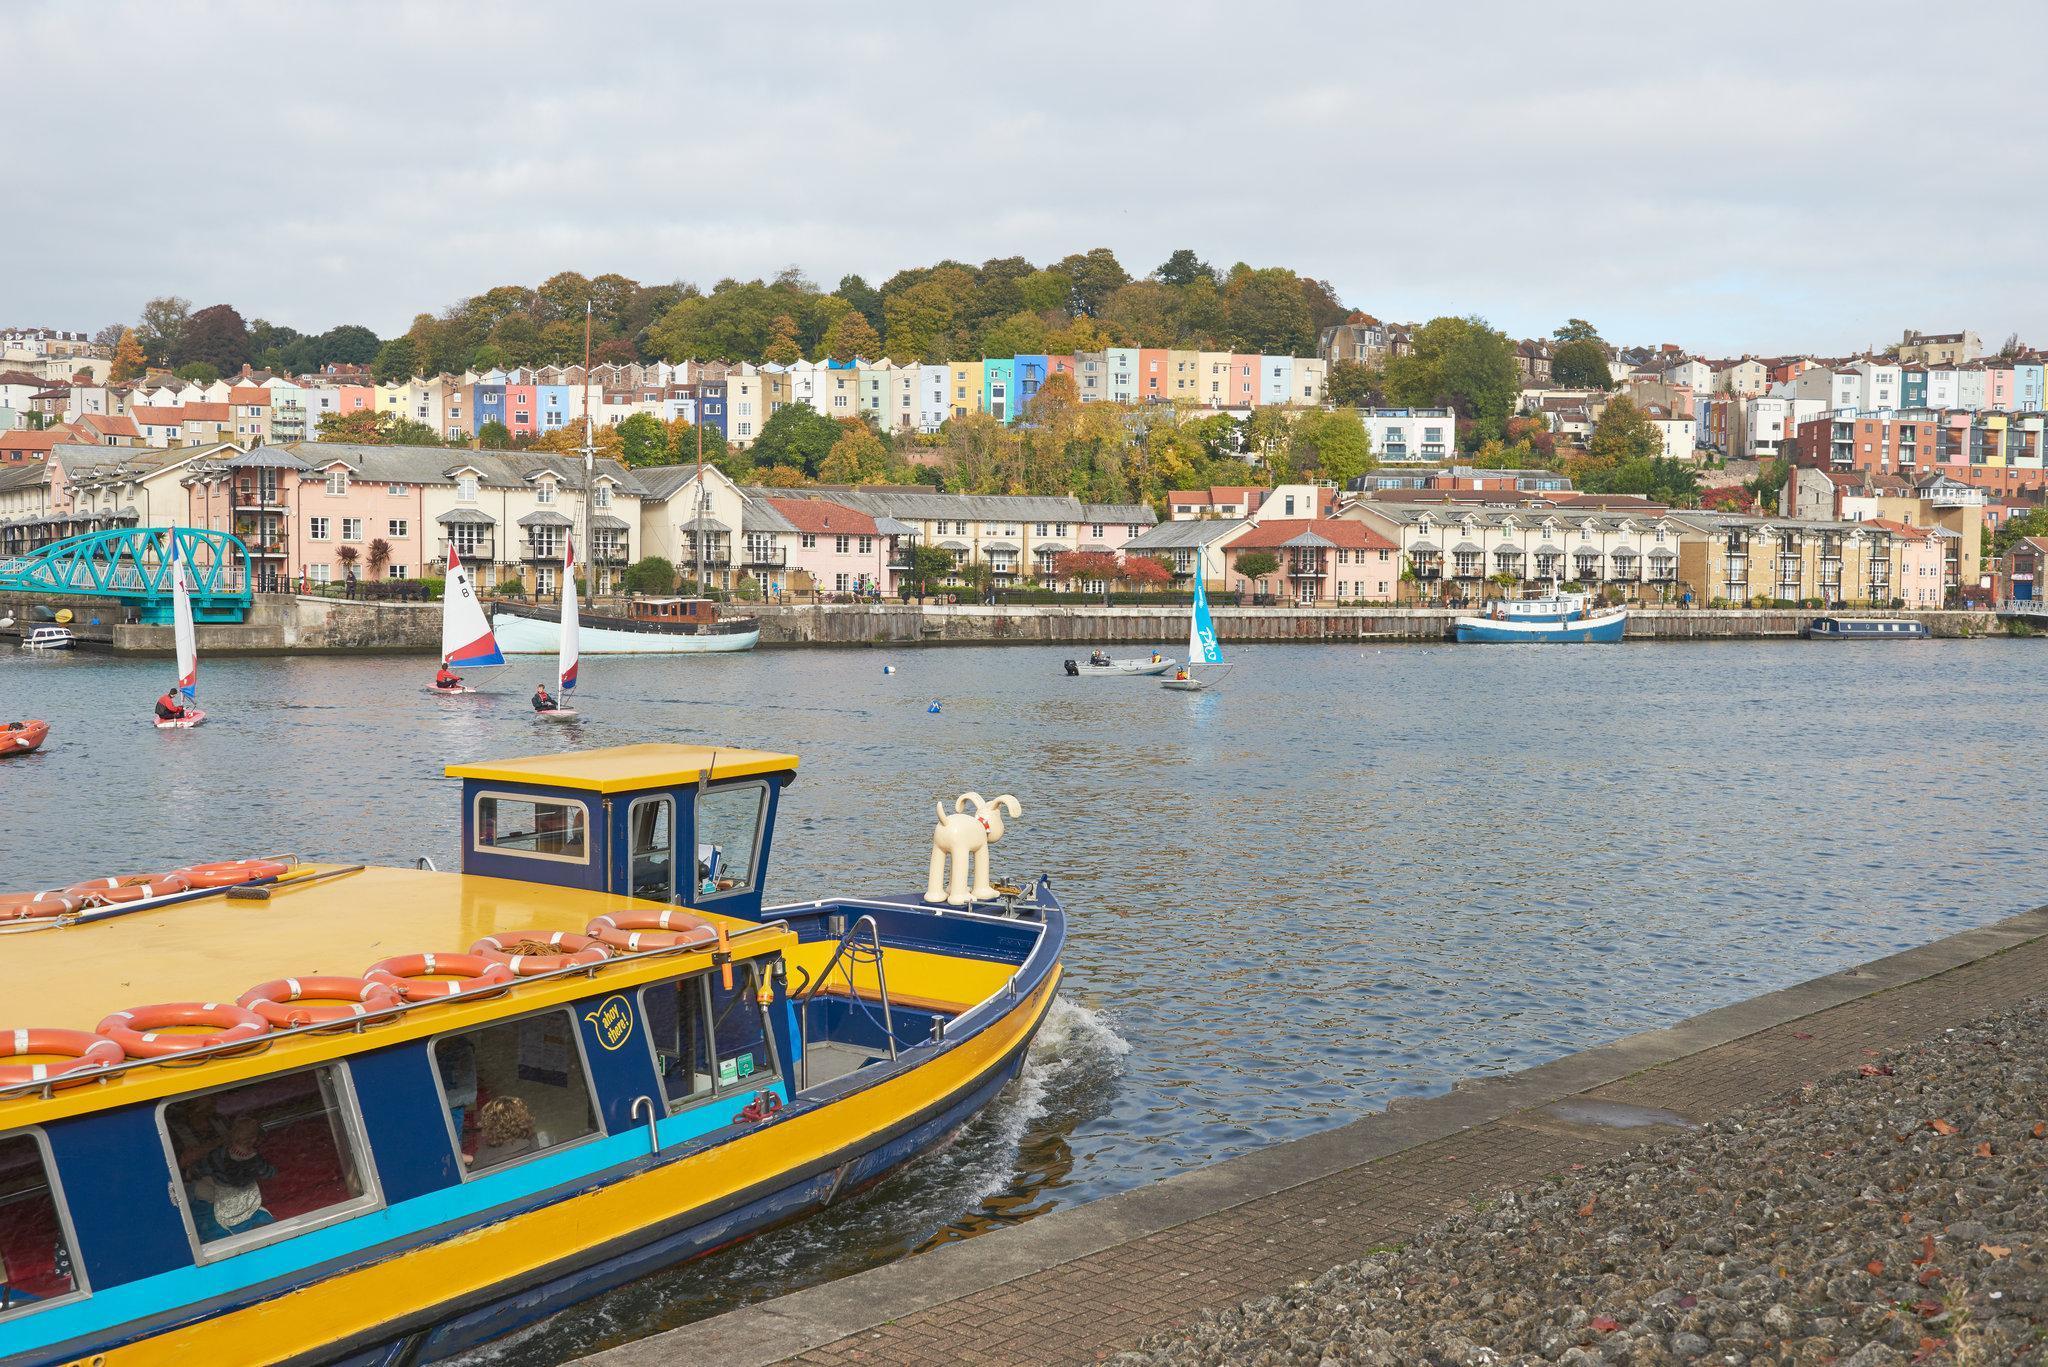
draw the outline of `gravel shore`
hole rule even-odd
[[[1121,1364],[1366,1364],[1370,1367],[1644,1363],[1784,1364],[2048,1363],[2048,997],[2019,1009],[1861,1064],[1858,1068],[1693,1131],[1675,1133],[1441,1224],[1401,1249],[1340,1268],[1290,1290],[1150,1337]]]

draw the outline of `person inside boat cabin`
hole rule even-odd
[[[1105,651],[1098,649],[1092,652],[1090,658],[1090,665],[1101,666],[1111,663]]]
[[[451,690],[461,685],[461,676],[453,672],[446,661],[441,664],[434,681],[434,687],[443,690]]]
[[[189,1179],[210,1152],[229,1139],[229,1123],[219,1115],[215,1094],[207,1093],[166,1110],[166,1126],[171,1138],[180,1172]]]
[[[175,720],[183,718],[186,714],[180,695],[180,685],[175,682],[171,688],[155,702],[155,716],[160,720]]]
[[[206,1153],[188,1179],[188,1189],[195,1199],[193,1215],[201,1242],[215,1240],[274,1222],[274,1218],[265,1208],[261,1182],[276,1177],[277,1171],[259,1152],[264,1127],[254,1115],[244,1115],[229,1123],[226,1138]]]
[[[559,709],[559,702],[550,695],[544,683],[537,684],[531,703],[533,710],[537,712],[555,711]]]

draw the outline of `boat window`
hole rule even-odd
[[[595,1109],[571,1010],[561,1008],[436,1039],[432,1050],[462,1167],[471,1176],[585,1138],[596,1131]]]
[[[203,1093],[162,1105],[159,1112],[163,1133],[179,1177],[184,1214],[202,1261],[299,1233],[379,1204],[364,1159],[366,1148],[342,1068],[330,1064]]]
[[[755,887],[758,850],[767,797],[767,784],[758,782],[715,788],[697,798],[698,894],[703,898],[750,891]]]
[[[709,1048],[707,975],[699,974],[677,981],[652,984],[642,990],[642,1002],[648,1025],[649,1037],[671,1114],[711,1094],[713,1079]]]
[[[674,807],[672,798],[663,796],[636,799],[629,809],[630,858],[629,889],[632,896],[666,902],[674,900]]]
[[[0,1137],[0,1319],[80,1294],[85,1290],[77,1266],[60,1199],[40,1136],[29,1131]]]
[[[710,982],[714,1050],[719,1091],[754,1088],[775,1075],[777,1071],[766,1007],[758,1000],[759,985],[758,966],[753,963],[735,964],[731,990],[724,988],[720,976],[713,975]]]
[[[588,863],[586,810],[581,803],[542,800],[507,794],[479,794],[476,799],[474,848],[524,857]]]

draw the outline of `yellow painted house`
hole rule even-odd
[[[962,417],[983,411],[984,364],[981,360],[948,362],[950,377],[949,407],[952,417]]]
[[[1196,402],[1199,398],[1200,353],[1193,350],[1169,349],[1166,354],[1166,372],[1164,389],[1168,398],[1175,402]]]

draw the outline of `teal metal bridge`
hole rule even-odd
[[[169,623],[172,615],[170,575],[171,541],[174,537],[187,565],[194,620],[213,622],[242,622],[253,604],[248,546],[233,534],[213,530],[181,527],[108,530],[74,536],[0,562],[0,593],[113,599],[137,609],[144,623]]]

